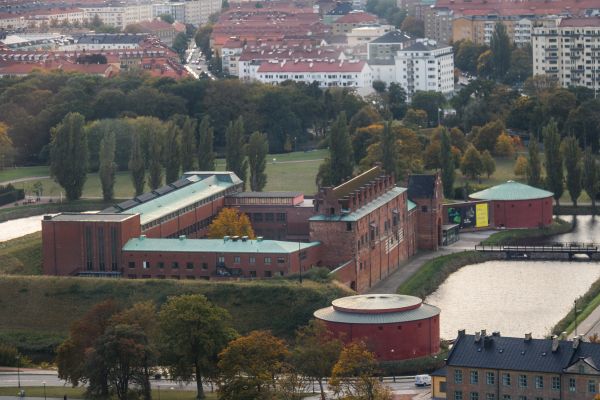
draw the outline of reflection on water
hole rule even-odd
[[[565,234],[554,236],[550,241],[559,242],[584,242],[588,243],[593,242],[595,243],[600,242],[600,216],[595,216],[583,215],[581,216],[560,216],[561,219],[573,223],[574,227],[573,231]]]
[[[525,333],[531,332],[536,337],[543,337],[549,333],[551,328],[572,309],[574,300],[586,292],[593,282],[600,277],[600,263],[583,262],[535,261],[492,261],[485,263],[467,266],[454,273],[432,294],[424,301],[441,308],[441,337],[447,339],[455,338],[459,329],[465,329],[469,332],[485,329],[489,332],[498,331],[507,336],[521,336]]]

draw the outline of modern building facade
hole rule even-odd
[[[446,365],[446,392],[434,398],[503,400],[537,399],[591,400],[598,396],[600,380],[600,344],[585,342],[582,337],[576,337],[572,341],[560,340],[555,337],[548,339],[533,339],[529,333],[522,338],[503,337],[497,332],[490,335],[483,331],[470,335],[463,330],[459,334],[448,357]]]
[[[437,354],[440,349],[439,317],[440,309],[422,302],[420,298],[410,296],[390,294],[374,294],[351,296],[337,299],[332,302],[332,306],[315,311],[314,316],[325,323],[329,331],[338,337],[346,343],[361,340],[366,344],[380,361],[395,361],[422,357]]]
[[[584,18],[566,18],[550,21],[542,26],[534,28],[532,39],[533,55],[533,75],[543,75],[553,78],[563,87],[578,86],[586,87],[597,92],[600,88],[600,16]]]

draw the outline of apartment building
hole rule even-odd
[[[397,51],[393,57],[388,58],[370,59],[369,63],[372,69],[373,79],[382,81],[388,84],[394,82],[399,83],[405,90],[409,98],[417,91],[436,91],[450,96],[454,90],[454,60],[452,47],[445,45],[438,46],[436,42],[428,39],[416,39],[416,43]]]
[[[600,16],[585,18],[565,18],[553,21],[549,21],[543,26],[534,28],[532,39],[533,51],[533,75],[546,75],[556,79],[563,87],[576,86],[583,86],[597,91],[600,87],[599,81],[600,77]]]
[[[576,337],[572,341],[560,340],[556,337],[549,339],[534,339],[527,333],[524,338],[502,337],[498,331],[488,335],[484,330],[468,336],[463,329],[459,334],[447,360],[445,383],[445,388],[435,399],[445,398],[453,400],[479,399],[484,400],[561,399],[566,400],[592,400],[598,395],[600,380],[600,344],[584,342],[582,337]]]
[[[344,87],[360,89],[367,91],[372,90],[372,76],[371,69],[366,61],[360,60],[339,61],[337,60],[323,60],[304,59],[291,61],[285,60],[281,62],[274,60],[260,64],[257,69],[256,74],[256,79],[262,82],[272,84],[279,84],[284,81],[289,80],[310,84],[316,81],[321,88],[334,87]]]
[[[423,18],[425,30],[425,37],[432,39],[441,44],[449,44],[452,42],[453,36],[452,32],[453,10],[447,7],[438,7],[430,6],[425,9]]]

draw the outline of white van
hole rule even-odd
[[[430,386],[431,384],[431,379],[430,375],[416,375],[415,378],[415,385],[418,386]]]

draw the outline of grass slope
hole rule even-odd
[[[25,236],[4,242],[0,242],[0,274],[33,275],[39,275],[42,271],[42,253],[41,232],[37,232]]]
[[[549,227],[528,229],[510,229],[494,233],[482,242],[482,244],[489,245],[495,245],[512,244],[523,239],[539,239],[569,232],[574,228],[571,223],[561,219],[555,219]]]
[[[270,329],[274,334],[290,338],[297,327],[307,323],[316,309],[327,306],[335,298],[346,295],[350,292],[334,283],[322,284],[306,280],[301,286],[296,281],[280,280],[241,282],[221,282],[162,280],[142,280],[33,276],[0,276],[0,339],[18,346],[21,350],[34,356],[39,352],[46,353],[66,335],[70,324],[99,302],[111,298],[125,306],[141,301],[150,300],[160,305],[170,296],[193,293],[203,294],[216,304],[227,309],[231,313],[234,327],[242,334],[256,329]]]

